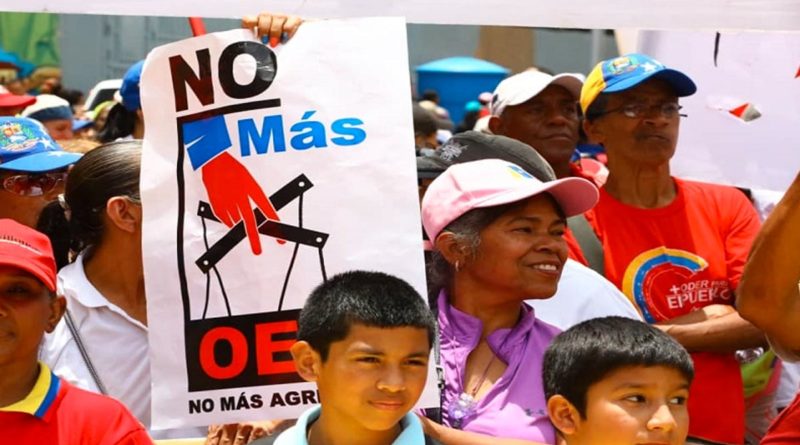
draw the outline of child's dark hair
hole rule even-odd
[[[669,335],[640,321],[617,316],[611,316],[585,321],[574,326],[556,337],[545,352],[543,364],[543,376],[546,400],[555,395],[561,395],[574,405],[582,417],[586,416],[587,393],[590,387],[618,369],[630,366],[665,366],[679,371],[691,383],[694,372],[692,361],[687,351]]]
[[[327,359],[330,344],[345,338],[353,324],[361,324],[366,326],[383,328],[414,327],[424,329],[428,332],[429,348],[433,344],[435,333],[435,321],[431,312],[418,292],[404,280],[381,272],[359,271],[349,271],[334,276],[317,287],[310,295],[299,316],[298,340],[305,341],[320,354],[323,361]]]

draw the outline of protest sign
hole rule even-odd
[[[6,1],[2,8],[8,11],[57,12],[85,14],[140,15],[160,16],[238,18],[264,11],[270,11],[316,18],[366,17],[375,16],[403,16],[412,23],[518,26],[607,29],[625,27],[648,29],[761,30],[784,31],[800,31],[800,8],[797,0],[737,0],[734,5],[728,0],[706,0],[701,2],[694,0],[565,0],[555,1],[545,0],[521,2],[517,0],[406,0],[401,2],[350,0],[319,0],[311,2],[292,0],[267,0],[257,3],[247,0],[229,0],[222,2],[187,0],[29,0],[24,2]]]
[[[312,289],[332,274],[355,269],[380,270],[404,278],[424,295],[425,283],[415,165],[404,20],[388,19],[307,22],[289,42],[274,49],[255,41],[250,30],[237,30],[199,37],[156,48],[146,57],[141,88],[146,130],[141,181],[144,214],[143,237],[153,388],[153,426],[163,428],[262,419],[292,418],[319,401],[313,385],[302,381],[295,371],[288,349],[296,336],[298,312]],[[438,405],[434,378],[430,378],[421,404]]]

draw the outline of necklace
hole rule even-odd
[[[475,397],[483,384],[493,363],[497,357],[495,353],[489,348],[492,354],[477,383],[471,391],[462,391],[458,398],[448,406],[448,411],[453,427],[460,429],[465,420],[474,417],[477,411],[477,401]],[[501,349],[510,334],[510,331],[501,344],[499,349]]]

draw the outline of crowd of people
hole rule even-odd
[[[800,444],[800,397],[790,404],[775,403],[798,393],[797,382],[779,386],[780,375],[800,359],[800,265],[795,251],[800,239],[800,175],[763,226],[748,196],[737,188],[676,178],[671,172],[682,116],[680,100],[698,90],[690,76],[641,53],[602,60],[587,76],[530,69],[510,77],[469,105],[470,121],[454,127],[437,107],[437,96],[430,92],[412,105],[428,287],[425,297],[399,278],[379,272],[351,271],[331,277],[312,292],[300,313],[298,337],[290,350],[299,376],[317,384],[321,403],[295,420],[278,419],[176,430],[151,430],[148,326],[142,257],[142,206],[139,193],[141,139],[146,137],[139,87],[142,61],[128,69],[117,99],[83,112],[56,94],[31,96],[0,89],[0,430],[11,431],[18,443],[146,444],[154,439],[201,437],[209,444],[442,444],[446,445],[719,444]],[[303,23],[298,17],[264,14],[242,20],[272,47],[286,42]],[[441,405],[414,411],[431,365],[440,369]],[[588,171],[576,156],[580,146],[594,146],[603,169]],[[756,365],[760,371],[755,379],[745,370]]]

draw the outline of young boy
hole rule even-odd
[[[305,380],[316,382],[322,406],[305,411],[295,425],[283,433],[273,442],[277,445],[420,445],[433,442],[423,434],[421,423],[410,411],[422,393],[426,381],[429,356],[435,333],[434,318],[422,298],[409,284],[398,278],[379,272],[352,271],[335,276],[315,289],[302,309],[299,320],[298,341],[290,348],[298,372]],[[254,443],[268,443],[264,438]]]
[[[3,434],[0,443],[31,444],[139,445],[152,444],[144,428],[121,403],[113,399],[76,388],[52,373],[47,366],[37,360],[39,347],[45,332],[52,332],[65,310],[65,298],[55,295],[56,281],[56,268],[50,243],[46,236],[10,219],[0,219],[0,430]]]
[[[546,351],[543,364],[543,376],[549,417],[568,445],[583,445],[684,444],[687,436],[689,420],[686,402],[694,372],[692,362],[687,351],[667,334],[645,323],[621,317],[605,317],[582,322],[557,336]]]

